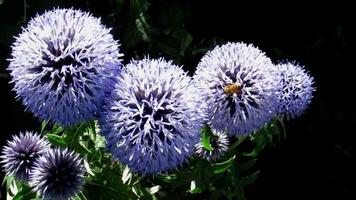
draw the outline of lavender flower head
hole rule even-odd
[[[14,135],[11,140],[8,141],[6,146],[3,147],[1,158],[1,162],[4,170],[7,175],[14,175],[16,179],[24,181],[28,180],[30,172],[36,159],[44,153],[50,148],[48,141],[42,138],[39,134],[30,132],[25,132],[18,135]]]
[[[228,149],[229,147],[229,139],[227,134],[223,132],[221,132],[211,129],[210,143],[211,144],[212,150],[206,149],[201,141],[197,144],[195,146],[196,150],[195,151],[198,156],[207,160],[210,161],[218,160]]]
[[[271,61],[261,50],[253,46],[242,43],[229,43],[217,47],[205,55],[200,62],[195,73],[194,78],[201,96],[207,104],[208,121],[212,127],[218,131],[226,131],[230,136],[244,135],[248,134],[259,129],[274,116],[277,104],[276,92],[278,88],[277,82],[270,69],[274,66]]]
[[[313,78],[307,73],[303,67],[289,62],[282,64],[276,65],[276,68],[279,74],[279,79],[281,86],[281,88],[278,94],[278,98],[280,102],[278,110],[279,114],[284,114],[288,118],[295,118],[300,116],[309,105],[313,96],[312,93],[315,89],[313,86]]]
[[[42,156],[38,158],[30,175],[30,180],[29,184],[33,187],[33,190],[39,194],[43,199],[60,200],[66,200],[70,198],[76,194],[81,190],[84,183],[84,169],[82,161],[78,154],[68,150],[69,149],[63,149],[55,148],[57,149],[52,149]]]
[[[55,9],[31,19],[27,26],[17,38],[12,47],[12,52],[10,62],[8,69],[11,73],[12,81],[18,98],[22,99],[24,105],[35,115],[42,119],[54,121],[66,126],[73,125],[93,118],[96,113],[103,103],[103,99],[112,82],[111,78],[118,69],[121,63],[118,42],[114,40],[108,28],[101,24],[100,19],[92,16],[88,13],[79,10],[67,9]]]
[[[195,144],[199,141],[199,129],[201,125],[203,114],[200,107],[201,103],[197,95],[194,85],[191,84],[191,78],[179,67],[162,59],[144,59],[139,61],[134,60],[123,69],[118,78],[118,82],[112,95],[108,100],[104,111],[99,121],[101,126],[102,134],[107,138],[107,147],[122,163],[126,164],[135,171],[147,174],[165,171],[175,168],[183,163],[187,157],[193,153]]]

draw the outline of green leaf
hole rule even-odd
[[[54,126],[52,128],[51,134],[53,134],[57,135],[63,132],[64,130],[62,127],[57,124],[54,124]]]
[[[79,145],[74,145],[74,148],[78,151],[79,151],[84,154],[91,153],[93,152],[87,147],[87,146],[89,142],[84,142],[86,141],[79,140]]]
[[[91,199],[116,199],[120,196],[120,199],[137,199],[136,195],[131,191],[123,185],[119,177],[117,176],[112,175],[111,178],[112,179],[120,180],[114,182],[118,184],[111,183],[112,181],[113,180],[108,180],[106,184],[102,183],[98,184],[99,183],[87,183],[86,186],[86,192],[88,193],[85,195]]]
[[[50,121],[43,120],[41,124],[41,131],[39,132],[44,133],[44,131],[47,126],[49,122]]]
[[[157,186],[154,186],[148,189],[148,191],[151,195],[157,193],[161,188],[161,186],[159,185],[155,185]]]
[[[91,169],[89,164],[85,158],[84,160],[84,166],[87,172],[92,176],[94,176],[95,175],[93,171]]]
[[[85,193],[81,192],[78,194],[77,193],[74,199],[75,200],[88,200],[84,194]]]
[[[236,155],[234,155],[234,156],[223,162],[217,163],[212,164],[213,173],[215,174],[219,174],[224,172],[231,167],[234,162],[234,161],[236,157]]]
[[[240,183],[244,186],[254,183],[257,179],[260,172],[261,171],[257,171],[247,176],[240,178]]]
[[[162,180],[167,183],[171,183],[177,179],[177,175],[175,174],[168,174],[170,175],[162,174],[158,174],[157,177],[161,180]]]
[[[203,146],[206,150],[210,151],[215,150],[212,147],[210,143],[212,135],[211,130],[209,126],[205,126],[201,131],[202,135],[201,138],[202,136],[202,142]]]
[[[123,184],[127,184],[126,183],[130,184],[132,176],[132,172],[130,170],[128,166],[125,166],[122,176],[122,180]]]
[[[201,173],[197,170],[199,169],[194,168],[196,169],[190,169],[180,170],[176,175],[176,179],[171,183],[172,188],[176,188],[186,184],[190,182],[192,180],[197,176],[197,173]]]
[[[6,184],[7,196],[10,197],[14,196],[18,191],[18,190],[22,188],[18,188],[16,181],[14,177],[15,176],[6,176]],[[4,180],[5,182],[5,179]]]
[[[14,196],[12,200],[31,200],[35,198],[36,198],[36,194],[33,192],[29,186],[23,184],[23,185],[20,191]]]
[[[143,13],[140,13],[137,19],[136,20],[136,25],[137,29],[141,34],[142,40],[149,42],[150,40],[150,29],[151,29]]]
[[[251,169],[255,164],[256,164],[257,160],[255,157],[254,159],[252,159],[242,163],[238,163],[237,167],[240,171],[245,170]]]
[[[65,141],[64,141],[63,137],[55,134],[47,134],[47,138],[50,143],[56,146],[65,147],[66,145]]]
[[[2,186],[4,186],[5,185],[7,189],[9,187],[11,183],[14,179],[14,176],[5,176],[2,182]]]
[[[190,185],[190,189],[189,192],[193,194],[198,194],[203,192],[204,191],[203,188],[202,188],[198,186],[197,185],[195,180],[192,180]]]

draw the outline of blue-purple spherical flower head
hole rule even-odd
[[[307,73],[303,67],[289,62],[281,64],[275,66],[279,75],[279,80],[281,85],[280,90],[278,93],[278,97],[280,102],[278,110],[279,113],[284,115],[289,118],[294,118],[300,116],[310,103],[312,98],[312,94],[315,89],[313,86],[313,78]]]
[[[79,10],[67,9],[56,9],[34,17],[23,30],[16,40],[12,47],[12,52],[10,62],[8,69],[11,73],[12,81],[17,95],[28,109],[41,119],[50,120],[67,126],[76,124],[93,118],[103,103],[103,99],[113,82],[111,78],[117,72],[121,62],[118,42],[114,40],[108,28],[101,24],[100,19],[92,16],[88,13]]]
[[[33,166],[36,159],[44,153],[50,149],[48,141],[42,138],[39,134],[30,132],[24,132],[26,133],[21,133],[12,137],[12,140],[8,141],[6,146],[4,146],[2,151],[2,155],[0,156],[2,165],[4,170],[7,175],[14,175],[17,180],[27,181],[29,177],[29,174]]]
[[[213,161],[219,159],[226,152],[227,152],[229,144],[229,139],[227,134],[223,132],[220,132],[215,130],[211,130],[212,134],[210,137],[210,143],[212,150],[206,149],[201,141],[197,144],[195,146],[196,150],[195,151],[198,156],[205,159],[209,161]]]
[[[276,92],[278,87],[273,75],[270,70],[273,66],[272,62],[263,52],[254,46],[241,43],[227,43],[214,49],[206,54],[201,60],[197,68],[194,78],[201,95],[207,105],[208,121],[212,128],[218,131],[227,131],[229,135],[233,136],[250,134],[260,128],[274,116],[277,104]]]
[[[194,86],[191,82],[191,78],[179,67],[162,59],[144,59],[139,61],[134,60],[123,69],[118,78],[118,82],[111,96],[108,100],[99,122],[100,122],[102,133],[107,138],[107,147],[121,162],[126,164],[135,171],[145,174],[167,171],[180,165],[194,152],[194,145],[199,141],[199,129],[201,125],[203,114],[200,108],[201,104]]]
[[[77,153],[74,152],[67,149],[62,149],[56,148],[52,149],[37,159],[34,166],[33,170],[31,171],[29,184],[33,187],[33,190],[39,194],[43,199],[58,200],[65,200],[69,199],[76,194],[81,190],[84,183],[84,169],[82,160]]]

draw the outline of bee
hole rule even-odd
[[[231,95],[235,93],[238,95],[240,95],[242,92],[242,85],[241,85],[237,83],[231,83],[233,84],[229,84],[224,87],[224,93],[228,95]]]

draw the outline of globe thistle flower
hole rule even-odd
[[[207,104],[208,121],[212,128],[218,131],[226,131],[230,136],[244,135],[248,134],[259,129],[274,116],[277,103],[276,92],[278,88],[275,78],[270,69],[274,66],[271,61],[261,50],[253,46],[242,43],[229,43],[219,46],[209,52],[202,58],[197,68],[194,79],[202,97]]]
[[[103,103],[103,99],[107,91],[105,89],[110,90],[112,83],[111,77],[115,74],[121,62],[118,58],[123,55],[119,53],[118,42],[114,40],[108,28],[101,24],[100,19],[92,16],[88,13],[79,10],[67,9],[55,9],[31,19],[27,26],[17,38],[12,47],[12,51],[9,68],[16,93],[28,110],[29,110],[41,119],[50,120],[66,126],[74,125],[83,121],[92,119]]]
[[[55,148],[57,149],[52,149],[45,154],[38,158],[30,175],[30,179],[29,183],[33,190],[39,194],[43,199],[60,200],[66,200],[70,198],[79,192],[80,192],[84,182],[84,168],[82,162],[82,160],[77,153],[74,152],[67,149],[63,149]]]
[[[14,135],[11,140],[8,141],[6,146],[3,147],[1,158],[1,162],[3,165],[4,172],[8,175],[14,175],[17,180],[27,181],[31,170],[36,159],[50,148],[48,141],[42,138],[39,134],[30,132],[25,132],[18,135]]]
[[[280,90],[278,93],[278,98],[280,102],[278,109],[279,114],[284,114],[288,118],[294,118],[300,116],[310,103],[313,96],[312,93],[315,89],[313,86],[313,78],[307,73],[303,67],[293,63],[287,62],[287,63],[276,65],[276,68],[279,75],[279,80],[281,85]]]
[[[195,151],[198,156],[207,160],[210,161],[218,160],[225,152],[227,152],[229,144],[229,139],[227,134],[223,132],[216,131],[211,129],[210,142],[210,143],[212,150],[206,149],[202,142],[202,138],[199,143],[195,145],[196,150]]]
[[[107,147],[122,163],[126,164],[135,171],[145,174],[149,174],[166,171],[175,168],[183,163],[185,159],[193,153],[195,144],[199,141],[199,130],[203,114],[200,107],[201,103],[197,97],[194,85],[191,84],[191,78],[179,67],[162,59],[144,59],[139,61],[134,60],[123,69],[118,78],[118,82],[113,93],[107,102],[99,122],[101,127],[102,133],[107,138]]]

